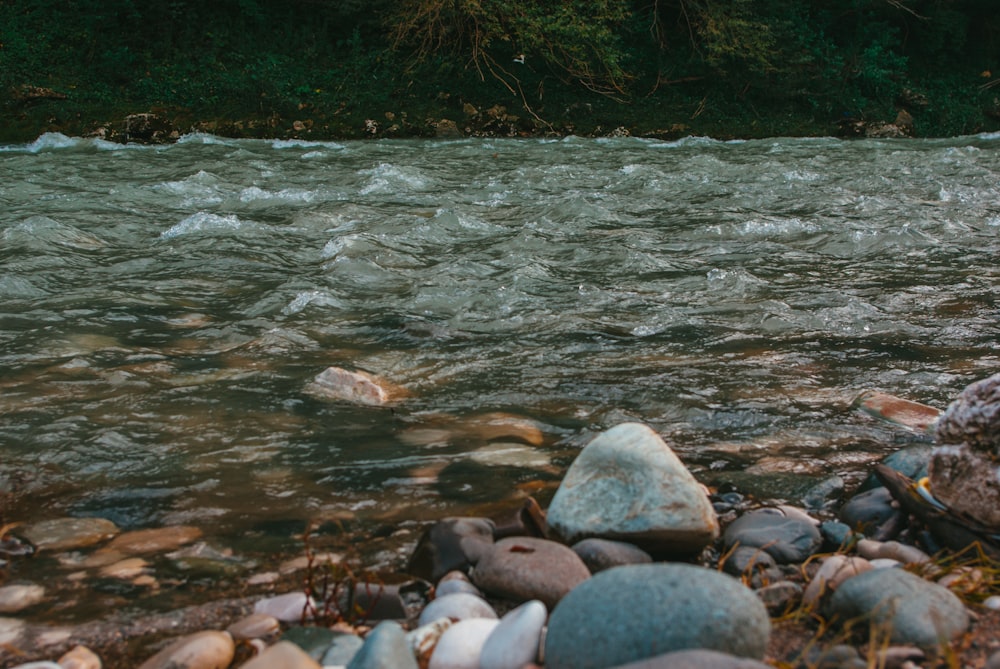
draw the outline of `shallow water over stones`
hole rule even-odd
[[[165,608],[236,583],[258,565],[302,554],[305,537],[318,546],[349,547],[367,565],[400,565],[425,522],[447,516],[490,515],[535,494],[545,505],[575,454],[596,432],[626,421],[644,422],[664,436],[700,482],[752,495],[797,497],[834,475],[850,490],[887,453],[926,438],[882,423],[851,406],[861,391],[874,390],[943,408],[967,383],[996,371],[1000,137],[905,141],[767,140],[750,142],[610,140],[301,143],[227,140],[195,134],[172,146],[151,148],[47,136],[28,146],[0,147],[0,478],[2,521],[29,524],[61,518],[103,518],[123,533],[167,527],[196,527],[210,560],[145,553],[137,568],[156,583],[102,577],[82,563],[94,550],[84,546],[10,558],[12,578],[44,584],[49,597],[23,614],[30,619],[76,620],[125,606]],[[309,387],[330,367],[361,372],[407,391],[388,406],[358,406]]]

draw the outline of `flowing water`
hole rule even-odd
[[[597,431],[627,420],[646,422],[666,437],[696,475],[790,473],[857,481],[869,463],[914,439],[851,408],[857,393],[872,388],[942,407],[969,382],[999,370],[1000,136],[900,141],[796,139],[749,141],[607,139],[312,142],[235,140],[193,134],[170,146],[140,148],[46,134],[30,145],[0,147],[0,484],[8,492],[4,520],[24,522],[62,516],[102,516],[130,529],[177,524],[197,525],[211,545],[245,555],[295,554],[305,522],[329,517],[358,531],[413,539],[421,521],[478,511],[528,493],[548,494],[579,448]],[[310,393],[310,382],[329,365],[366,371],[404,388],[409,395],[391,407],[356,406]],[[390,563],[399,556],[387,549],[372,559]]]

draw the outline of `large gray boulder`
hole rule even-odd
[[[718,519],[705,491],[672,450],[652,428],[636,423],[624,423],[605,431],[587,445],[572,464],[558,489],[548,510],[548,527],[569,543],[592,537],[630,542],[655,555],[687,555],[697,553],[719,535]]]
[[[756,659],[764,657],[772,626],[765,606],[755,594],[736,579],[717,571],[682,563],[656,563],[615,567],[601,572],[579,585],[561,600],[550,616],[544,651],[546,669],[601,669],[653,657],[678,650],[705,649]]]

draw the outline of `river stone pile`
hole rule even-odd
[[[553,500],[547,516],[530,497],[511,518],[445,518],[429,527],[414,550],[406,571],[419,579],[398,585],[354,584],[354,603],[366,610],[370,628],[325,627],[312,617],[323,606],[299,590],[263,598],[251,606],[253,613],[223,629],[207,629],[160,645],[140,669],[304,668],[393,669],[524,669],[541,666],[551,669],[760,669],[771,638],[771,618],[802,605],[868,639],[869,624],[891,632],[890,642],[934,652],[969,629],[970,617],[961,601],[945,586],[903,570],[931,562],[905,531],[905,518],[867,509],[863,515],[874,520],[860,529],[869,537],[898,538],[902,541],[866,539],[843,523],[829,520],[821,524],[803,509],[783,505],[736,509],[733,494],[716,496],[714,503],[732,517],[720,542],[715,511],[708,496],[666,444],[650,428],[630,422],[598,435],[580,454]],[[65,521],[29,527],[26,535],[45,551],[88,544],[91,552],[73,559],[97,570],[196,541],[199,532],[187,527],[123,533],[104,522]],[[822,656],[767,658],[799,667],[862,667],[866,663],[852,646],[837,646]],[[29,649],[50,633],[15,619],[0,617],[0,645]],[[100,660],[78,647],[55,663],[35,665],[35,669],[100,669]],[[45,593],[38,585],[13,583],[0,593],[0,602],[34,602]],[[659,560],[704,549],[699,565]],[[864,502],[891,505],[891,498],[881,494]],[[895,649],[901,658],[925,651]]]

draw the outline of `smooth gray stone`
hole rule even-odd
[[[842,621],[866,616],[890,634],[890,641],[895,644],[911,644],[927,648],[948,642],[968,629],[970,622],[969,614],[959,598],[946,588],[901,569],[875,569],[855,576],[842,583],[830,599],[828,610],[830,616],[836,615]]]
[[[759,548],[767,552],[780,564],[799,563],[804,561],[818,550],[823,542],[818,528],[815,524],[805,519],[761,510],[748,513],[742,516],[728,526],[724,534],[724,544],[727,551],[736,545]]]
[[[327,649],[334,641],[338,633],[324,627],[312,626],[295,626],[287,630],[281,637],[283,641],[294,643],[314,660],[320,660],[324,655]]]
[[[435,596],[439,598],[452,594],[459,593],[464,593],[482,597],[482,592],[474,585],[471,582],[458,579],[448,579],[450,580],[441,581],[435,589]]]
[[[646,552],[630,543],[596,538],[590,538],[578,542],[572,546],[572,550],[581,558],[592,574],[616,566],[631,564],[640,564],[652,562],[652,557]]]
[[[397,623],[393,621],[382,621],[365,638],[364,643],[347,666],[347,669],[420,669],[408,642],[403,628]]]
[[[569,543],[592,537],[628,541],[655,555],[689,555],[698,553],[719,535],[718,519],[705,491],[669,446],[648,426],[636,423],[622,423],[600,434],[583,449],[569,468],[548,509],[547,517],[549,529]]]
[[[487,639],[482,648],[479,669],[520,669],[525,665],[537,661],[542,632],[548,615],[547,609],[540,600],[531,600],[512,610],[502,617],[500,622]]]
[[[820,531],[824,542],[823,547],[829,552],[834,552],[846,548],[849,544],[854,543],[863,537],[863,535],[855,532],[849,525],[840,521],[832,520],[821,522]]]
[[[746,574],[751,575],[760,571],[766,571],[776,567],[777,563],[771,555],[760,548],[752,546],[746,546],[741,544],[729,553],[723,565],[723,571],[738,578]]]
[[[754,658],[763,658],[770,637],[771,623],[765,606],[756,595],[739,581],[718,571],[681,563],[618,566],[598,573],[566,595],[551,614],[544,644],[545,669],[601,669],[657,656],[665,652],[701,648]]]
[[[414,551],[407,566],[407,572],[435,583],[450,571],[456,570],[466,572],[477,562],[482,552],[490,547],[494,540],[495,525],[492,520],[474,517],[454,517],[444,519],[434,524],[424,533]]]
[[[933,446],[921,444],[902,449],[891,454],[882,460],[883,464],[911,479],[916,480],[926,476]],[[863,492],[883,486],[882,484],[872,472],[860,487],[857,492]]]
[[[611,669],[771,669],[770,665],[754,660],[710,650],[697,649],[693,650],[678,651],[653,657],[648,659],[617,666]]]
[[[893,505],[893,497],[887,488],[879,487],[856,495],[846,502],[838,514],[841,521],[850,527],[864,531],[880,526],[899,512]]]
[[[422,626],[430,623],[440,618],[449,618],[460,620],[475,618],[499,618],[493,608],[483,598],[467,593],[455,593],[440,597],[432,601],[424,608],[419,617],[418,625]]]

